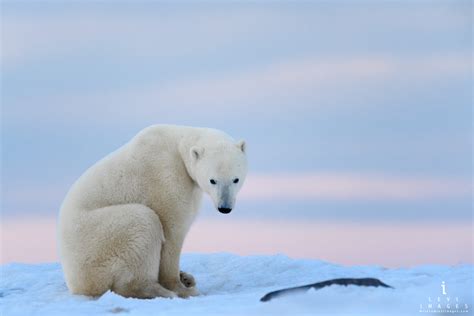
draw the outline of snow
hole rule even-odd
[[[110,292],[97,299],[81,296],[71,295],[65,285],[60,265],[55,263],[33,265],[16,263],[1,266],[0,301],[0,311],[5,315],[112,315],[116,314],[133,315],[292,315],[424,315],[420,311],[420,303],[425,309],[430,298],[434,303],[431,312],[436,311],[439,297],[441,310],[446,309],[446,299],[450,298],[450,310],[455,309],[455,300],[458,305],[458,311],[464,311],[464,315],[472,314],[473,288],[473,265],[461,265],[451,266],[429,265],[410,268],[388,269],[378,266],[342,266],[318,260],[292,259],[282,255],[268,256],[240,256],[224,253],[215,254],[183,254],[181,266],[182,270],[194,275],[202,296],[186,299],[164,299],[160,298],[149,300],[127,299]],[[265,303],[259,301],[261,297],[269,291],[341,277],[374,277],[394,287],[394,289],[377,287],[333,286],[317,290],[311,290],[303,294],[276,299]],[[442,295],[441,281],[445,282],[447,295]]]

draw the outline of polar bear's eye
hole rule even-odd
[[[210,179],[210,183],[214,185],[216,184],[216,181],[214,179]]]
[[[233,183],[238,183],[239,182],[239,178],[235,178],[233,181]]]

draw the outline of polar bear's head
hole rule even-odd
[[[236,143],[225,142],[216,144],[209,146],[193,146],[190,150],[191,159],[193,163],[193,175],[200,188],[210,196],[216,208],[220,212],[225,214],[230,213],[235,204],[236,196],[243,184],[247,173],[247,163],[245,151],[245,141],[240,141]]]

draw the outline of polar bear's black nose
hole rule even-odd
[[[224,214],[226,214],[230,213],[232,209],[230,208],[222,208],[220,207],[218,208],[219,212],[220,212]]]

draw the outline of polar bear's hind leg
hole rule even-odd
[[[87,234],[74,235],[81,239],[82,249],[86,251],[87,255],[76,253],[76,258],[88,258],[71,271],[75,280],[71,286],[77,294],[94,295],[99,295],[107,290],[111,290],[122,296],[140,298],[169,297],[176,297],[175,293],[161,286],[158,282],[160,256],[164,235],[160,219],[152,209],[140,204],[127,204],[123,205],[115,205],[93,210],[87,211],[81,224],[94,229]]]

